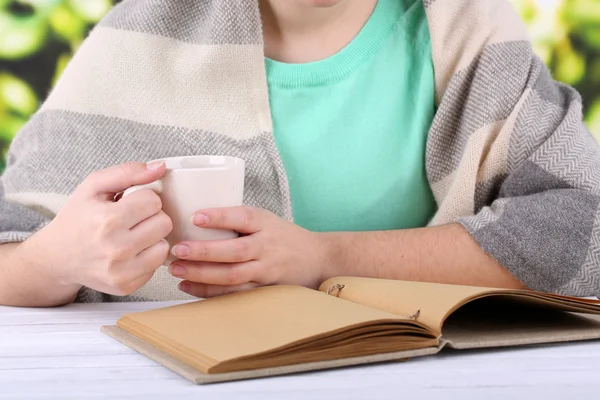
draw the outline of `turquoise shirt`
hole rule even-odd
[[[435,211],[435,202],[425,174],[425,154],[427,134],[434,115],[434,78],[428,25],[422,0],[380,0],[371,16],[354,40],[338,53],[324,60],[303,64],[286,64],[266,58],[266,66],[275,141],[280,152],[289,183],[295,223],[311,231],[358,231],[412,228],[426,225]]]

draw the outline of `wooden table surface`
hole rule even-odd
[[[100,325],[113,323],[124,313],[169,305],[174,303],[112,303],[108,304],[81,304],[53,309],[28,309],[0,307],[0,399],[82,399],[93,398],[108,399],[281,399],[455,399],[501,400],[528,399],[590,399],[600,394],[600,341],[486,351],[446,352],[440,355],[398,363],[341,369],[300,375],[200,386],[194,385],[161,366],[127,348],[99,331]]]

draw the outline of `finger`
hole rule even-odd
[[[80,190],[87,195],[91,197],[99,197],[105,199],[112,199],[116,193],[123,191],[132,186],[150,183],[160,178],[165,173],[165,166],[164,162],[160,162],[147,164],[136,162],[129,162],[93,172],[86,179],[80,186]]]
[[[261,230],[265,224],[265,219],[269,218],[269,213],[264,210],[257,208],[244,206],[240,207],[227,207],[204,210],[195,214],[193,217],[194,224],[203,228],[233,230],[242,233],[248,234],[255,233]]]
[[[108,205],[117,209],[125,226],[129,228],[133,228],[137,225],[151,217],[161,212],[162,206],[162,202],[159,196],[151,190],[145,189],[133,193],[123,198],[114,204],[110,204]]]
[[[260,253],[260,246],[257,240],[252,236],[245,236],[233,239],[207,241],[190,241],[182,242],[173,247],[172,254],[181,260],[211,262],[220,262],[229,263],[250,261],[257,258]]]
[[[127,290],[130,294],[144,286],[153,276],[155,272],[155,270],[152,271],[144,274],[132,280],[130,284],[130,290]]]
[[[163,239],[140,252],[134,259],[135,266],[140,269],[139,274],[141,276],[147,274],[152,273],[164,264],[168,257],[169,251],[169,243]]]
[[[161,240],[166,238],[172,230],[173,226],[171,218],[161,210],[158,213],[143,221],[135,227],[131,229],[130,234],[133,242],[136,249],[145,249],[160,241]]]
[[[244,284],[254,281],[260,281],[261,264],[257,261],[253,261],[242,263],[227,264],[219,263],[203,263],[180,261],[176,261],[169,268],[169,272],[174,276],[191,282],[215,285],[227,285],[227,286]]]
[[[129,295],[137,290],[143,286],[151,279],[154,274],[154,271],[136,277],[129,281],[123,286],[119,287],[105,286],[100,291],[107,294],[117,296],[124,296]]]
[[[182,281],[179,285],[180,290],[193,296],[200,298],[209,298],[249,290],[260,286],[259,284],[253,283],[249,283],[238,285],[230,286],[207,285],[200,283],[195,283],[186,281]]]

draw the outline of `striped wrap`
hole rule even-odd
[[[273,139],[264,62],[262,30],[257,0],[126,0],[112,10],[86,39],[41,107],[12,142],[0,192],[0,243],[24,241],[53,218],[73,190],[92,171],[119,163],[182,155],[213,154],[240,156],[247,161],[245,203],[269,210],[292,221],[290,194],[283,166]],[[600,296],[600,149],[582,122],[581,97],[571,88],[553,81],[543,63],[533,52],[524,26],[507,0],[397,0],[415,2],[414,6],[425,7],[431,35],[435,77],[437,111],[429,133],[426,156],[427,176],[438,206],[430,226],[459,222],[470,232],[481,247],[532,289],[578,296]],[[146,286],[127,297],[110,296],[83,288],[78,301],[119,301],[187,299],[176,287],[177,280],[161,267]]]

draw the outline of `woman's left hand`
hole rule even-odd
[[[235,230],[242,235],[238,238],[223,240],[182,242],[174,247],[172,253],[179,259],[171,264],[170,271],[172,275],[183,279],[179,286],[180,290],[197,297],[207,298],[267,285],[280,284],[291,284],[317,288],[324,276],[323,272],[327,257],[326,243],[322,241],[318,233],[310,232],[265,210],[243,206],[205,210],[194,215],[194,224],[202,228]]]

